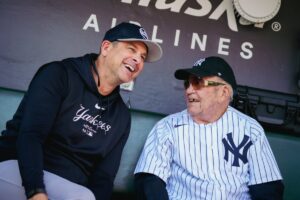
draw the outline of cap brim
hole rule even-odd
[[[153,62],[157,61],[161,58],[163,53],[162,50],[161,46],[155,42],[154,42],[150,40],[139,39],[133,38],[130,38],[126,39],[118,39],[118,41],[134,41],[143,42],[147,47],[148,53],[145,61],[148,62]]]
[[[179,69],[175,71],[175,75],[174,73],[176,79],[183,80],[187,80],[190,74],[191,74],[190,70],[191,72],[191,69]]]

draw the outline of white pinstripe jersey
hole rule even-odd
[[[166,117],[158,122],[153,128],[148,137],[134,173],[145,172],[155,174],[167,183],[167,191],[171,200],[196,200],[205,199],[222,200],[226,199],[231,200],[251,199],[248,192],[248,185],[252,185],[282,179],[280,172],[273,154],[266,137],[263,129],[257,121],[229,106],[227,110],[221,118],[215,122],[207,125],[194,123],[191,117],[186,110]]]

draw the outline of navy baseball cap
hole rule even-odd
[[[187,80],[191,74],[199,78],[201,78],[209,76],[217,76],[221,78],[232,86],[233,90],[236,90],[237,85],[234,73],[232,69],[228,63],[222,58],[214,56],[210,56],[212,57],[203,58],[196,61],[192,68],[183,69],[179,69],[175,71],[175,75],[176,79],[183,80]]]
[[[147,56],[145,61],[148,62],[154,62],[158,60],[162,57],[162,49],[160,45],[159,44],[148,39],[148,36],[144,28],[135,24],[130,23],[126,22],[123,22],[108,30],[105,35],[103,39],[103,40],[107,40],[112,42],[115,41],[139,41],[144,43],[147,47],[147,52],[148,50]]]

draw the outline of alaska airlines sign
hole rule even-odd
[[[239,22],[236,17],[233,5],[232,0],[224,0],[220,2],[214,8],[210,1],[206,0],[196,0],[194,6],[187,5],[188,1],[186,0],[175,0],[172,2],[167,3],[166,0],[139,0],[138,2],[130,0],[121,0],[121,3],[133,5],[137,5],[141,7],[149,7],[150,3],[154,3],[155,9],[160,10],[166,10],[174,13],[178,13],[186,15],[192,17],[196,18],[200,18],[207,17],[207,19],[216,21],[217,22],[222,16],[226,15],[227,24],[229,29],[234,32],[238,32],[237,22]],[[207,34],[200,34],[194,31],[191,35],[190,39],[185,37],[183,40],[189,40],[190,42],[190,49],[193,50],[198,49],[203,52],[207,50],[209,35]],[[241,58],[246,60],[253,58],[255,46],[252,41],[241,41],[239,46],[239,50],[238,54]],[[227,37],[218,37],[218,46],[216,52],[217,54],[222,55],[228,56],[230,47],[231,39]],[[99,26],[97,16],[98,15],[93,13],[89,17],[83,27],[83,30],[93,29],[95,32],[99,32]],[[152,31],[150,30],[152,40],[162,44],[164,41],[164,39],[159,37],[159,26],[155,24],[152,27]],[[172,43],[174,47],[178,47],[181,39],[182,41],[181,32],[180,28],[175,30],[169,30],[169,32],[174,32],[172,39]],[[118,19],[114,18],[112,20],[111,27],[115,26]],[[141,21],[130,21],[134,23],[141,25]],[[240,23],[238,25],[244,25],[246,24]],[[257,28],[259,27],[253,26]]]

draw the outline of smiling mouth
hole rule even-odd
[[[200,101],[194,98],[190,98],[189,97],[188,102],[198,102]]]
[[[135,72],[135,68],[133,66],[129,65],[125,65],[126,68],[131,72]]]

